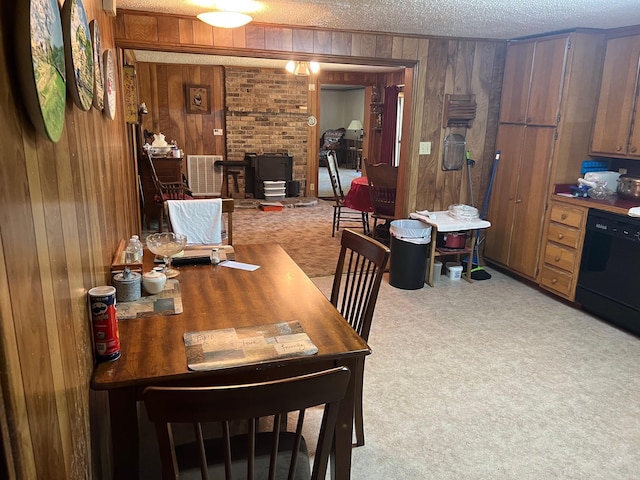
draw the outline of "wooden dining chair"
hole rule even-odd
[[[368,212],[352,210],[344,205],[344,195],[340,179],[338,163],[335,151],[329,150],[326,157],[327,164],[327,168],[334,195],[332,237],[339,231],[342,222],[343,226],[346,222],[350,226],[361,226],[365,234],[369,234],[369,225]]]
[[[369,334],[382,278],[390,253],[390,249],[381,243],[367,236],[360,234],[349,229],[345,229],[342,234],[341,241],[341,248],[335,274],[330,298],[331,302],[360,336],[367,342]],[[364,356],[357,366],[354,374],[356,387],[354,405],[354,417],[357,447],[364,445],[363,409]]]
[[[381,235],[378,226],[378,221],[383,220],[385,224],[384,232],[388,232],[388,227],[391,221],[395,219],[396,194],[398,174],[398,167],[386,164],[370,164],[366,163],[366,170],[373,213],[374,222],[372,234],[373,239],[378,238],[384,241],[389,241],[388,234]]]
[[[142,153],[140,159],[140,172],[142,187],[144,191],[145,215],[145,222],[148,228],[151,214],[158,217],[158,231],[162,232],[164,223],[164,202],[167,200],[180,200],[193,199],[191,191],[188,186],[181,182],[161,182],[158,177],[151,157],[146,153]]]
[[[149,418],[155,425],[160,451],[163,479],[192,478],[263,479],[282,480],[324,480],[340,403],[345,394],[351,373],[345,366],[285,379],[252,384],[202,387],[147,387],[142,394]],[[324,412],[318,431],[318,438],[312,470],[302,429],[306,409],[322,405]],[[171,425],[177,423],[193,424],[195,442],[175,446]],[[295,432],[281,431],[281,417],[296,410],[299,414]],[[220,426],[221,435],[204,440],[201,423],[212,422]],[[257,431],[258,418],[273,418],[272,431]],[[236,430],[241,430],[236,434],[231,433]]]

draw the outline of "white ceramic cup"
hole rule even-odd
[[[142,279],[142,283],[144,290],[148,293],[153,295],[158,294],[162,292],[166,283],[166,275],[161,272],[152,271],[144,274]]]

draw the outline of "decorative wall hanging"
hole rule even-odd
[[[103,54],[104,87],[104,112],[106,116],[112,120],[115,118],[116,104],[115,72],[113,57],[111,50],[107,49]]]
[[[80,109],[87,111],[91,107],[93,98],[94,80],[93,51],[90,31],[84,7],[81,0],[66,0],[62,10],[62,21],[64,36],[66,70],[67,74],[69,92],[74,102]]]
[[[188,84],[185,86],[186,96],[186,110],[188,114],[211,114],[210,93],[210,85],[198,85]]]
[[[456,95],[446,94],[444,103],[442,127],[444,128],[449,127],[470,127],[476,115],[476,108],[475,95]]]
[[[94,77],[93,106],[99,110],[103,110],[104,106],[104,87],[103,64],[101,44],[99,28],[98,24],[96,20],[92,20],[89,25],[93,49]]]
[[[123,83],[125,121],[130,124],[138,124],[138,108],[135,67],[130,65],[125,65],[123,68]]]
[[[36,130],[54,143],[60,140],[64,126],[66,101],[66,84],[63,35],[60,13],[57,0],[30,0],[17,3],[17,13],[16,38],[18,70],[23,99],[27,112]]]

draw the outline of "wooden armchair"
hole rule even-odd
[[[178,200],[193,199],[192,194],[188,186],[181,182],[173,182],[167,183],[159,181],[152,159],[145,153],[141,154],[140,173],[143,192],[143,198],[144,220],[145,224],[149,229],[151,218],[158,218],[158,231],[162,231],[164,222],[164,209],[163,205],[165,200]]]

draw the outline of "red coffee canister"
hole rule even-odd
[[[112,286],[100,286],[90,289],[88,293],[89,301],[89,306],[91,313],[91,321],[95,353],[97,362],[104,362],[114,360],[120,357],[120,348],[116,310],[116,289]]]

